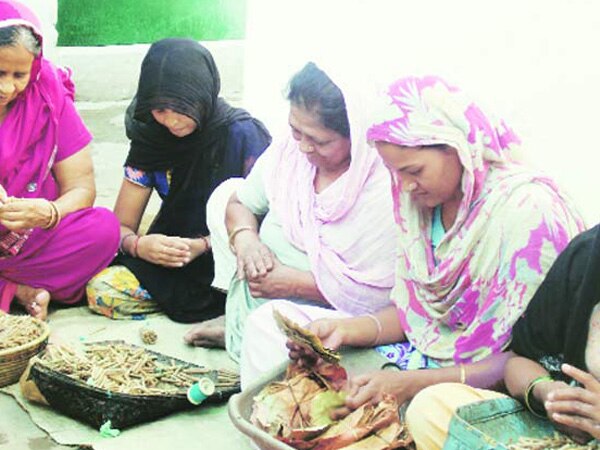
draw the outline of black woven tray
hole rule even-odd
[[[88,385],[81,381],[72,378],[60,372],[50,369],[39,363],[34,363],[31,368],[29,378],[33,380],[44,397],[52,407],[77,420],[88,424],[97,429],[110,419],[113,428],[121,429],[134,425],[153,420],[175,412],[196,407],[189,402],[185,393],[180,393],[160,395],[137,395],[112,392]],[[238,387],[218,388],[214,394],[206,399],[202,404],[224,402],[232,395],[240,391]],[[184,361],[154,351],[143,349],[157,357],[157,362],[180,365],[186,368],[204,368],[199,365]],[[141,347],[121,341],[102,341],[91,343],[104,345],[108,344],[125,345],[135,349]],[[206,375],[216,381],[218,371],[214,370]]]

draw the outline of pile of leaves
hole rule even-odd
[[[405,425],[400,422],[397,402],[391,395],[376,405],[367,404],[357,409],[339,421],[332,420],[330,415],[333,410],[343,405],[346,395],[343,389],[347,384],[347,372],[338,364],[321,364],[310,369],[300,368],[291,363],[283,380],[270,383],[254,398],[253,412],[251,418],[252,423],[277,439],[299,450],[367,449],[372,450],[382,450],[402,448],[411,445],[412,441]]]

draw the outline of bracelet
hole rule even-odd
[[[138,256],[138,245],[139,241],[141,238],[142,237],[138,235],[135,239],[133,245],[132,251],[131,253],[136,259]]]
[[[49,207],[50,205],[51,214],[50,218],[47,224],[41,228],[47,230],[56,228],[59,224],[62,218],[61,215],[60,211],[54,201],[48,201]]]
[[[460,383],[462,384],[466,384],[466,369],[464,365],[465,364],[459,364],[460,376]]]
[[[50,203],[55,212],[56,216],[55,215],[55,220],[54,224],[49,228],[53,229],[56,228],[60,223],[62,219],[60,211],[54,201],[51,201]]]
[[[49,204],[51,215],[50,213],[50,218],[47,224],[41,227],[41,228],[46,230],[51,228],[54,224],[54,222],[56,218],[56,213],[51,201],[48,201],[48,206]]]
[[[197,237],[202,240],[204,242],[205,246],[205,252],[208,252],[212,250],[212,247],[209,239],[208,236],[205,236],[201,235]]]
[[[122,237],[120,241],[119,250],[122,252],[120,253],[126,254],[126,253],[125,249],[123,245],[124,245],[126,239],[132,236],[134,236],[137,234],[133,232],[129,232]]]
[[[248,230],[249,231],[255,231],[255,227],[248,225],[244,225],[234,228],[232,231],[229,235],[229,246],[232,252],[235,254],[235,248],[233,244],[235,238],[240,232]]]
[[[376,316],[371,314],[368,314],[364,317],[367,317],[371,319],[375,322],[377,329],[377,333],[374,340],[371,345],[371,346],[376,347],[374,346],[380,345],[379,344],[383,330],[383,329],[382,325],[380,321]]]
[[[531,381],[527,387],[524,397],[525,406],[532,414],[540,418],[546,418],[545,409],[542,404],[542,412],[538,411],[533,407],[532,400],[532,394],[535,386],[543,382],[550,382],[554,381],[552,377],[548,375],[544,375],[536,378]]]

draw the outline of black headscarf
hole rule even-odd
[[[127,110],[125,121],[127,135],[131,141],[130,150],[125,164],[142,170],[151,171],[172,169],[172,176],[168,194],[149,232],[190,237],[208,233],[205,216],[205,208],[211,189],[211,180],[218,177],[227,143],[228,126],[238,120],[254,120],[245,110],[232,107],[219,97],[220,79],[216,65],[209,51],[196,41],[185,39],[165,39],[152,44],[142,64],[137,93]],[[197,123],[197,129],[190,135],[180,138],[171,134],[168,129],[155,121],[151,113],[152,109],[168,109],[192,118]]]
[[[146,171],[172,170],[168,194],[148,232],[183,237],[195,237],[208,234],[206,219],[206,204],[211,193],[219,183],[232,176],[244,176],[244,154],[231,154],[228,140],[230,127],[235,122],[250,120],[253,125],[245,128],[256,130],[253,141],[243,141],[246,147],[259,146],[262,151],[270,142],[269,133],[260,122],[241,109],[233,108],[219,97],[220,83],[218,71],[209,51],[197,42],[186,39],[165,39],[152,45],[142,63],[137,95],[127,109],[125,122],[127,135],[131,141],[131,147],[125,164]],[[182,268],[167,268],[127,255],[121,255],[114,263],[126,266],[136,277],[170,318],[180,322],[195,322],[209,319],[224,313],[224,296],[209,288],[214,274],[214,265],[211,253],[204,253]],[[152,109],[169,109],[192,118],[198,125],[194,132],[182,138],[172,135],[167,128],[156,122],[152,115]]]
[[[585,361],[585,355],[590,319],[594,307],[600,300],[600,224],[575,237],[557,259],[533,297],[524,314],[516,323],[513,332],[512,348],[515,352],[531,359],[538,360],[548,356],[563,357],[565,362],[584,370],[588,370]]]

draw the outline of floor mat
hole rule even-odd
[[[23,398],[17,384],[0,389],[0,391],[10,395],[26,410],[34,423],[49,434],[53,440],[62,445],[88,445],[97,450],[124,449],[142,449],[147,450],[177,448],[241,449],[252,448],[247,439],[235,429],[228,418],[226,405],[212,406],[202,406],[193,410],[177,413],[155,421],[126,429],[116,438],[103,438],[98,431],[46,407],[32,404]],[[161,314],[144,321],[114,321],[94,314],[84,307],[56,311],[50,315],[51,342],[78,346],[82,343],[112,339],[121,339],[137,345],[142,345],[139,331],[142,326],[150,326],[158,335],[157,343],[147,348],[172,356],[209,367],[237,370],[235,363],[231,361],[223,350],[193,348],[184,344],[182,337],[191,325],[176,324]],[[10,427],[10,418],[2,418],[3,424]]]

